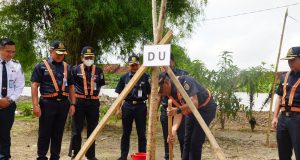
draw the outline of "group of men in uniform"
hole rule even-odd
[[[32,85],[32,94],[33,112],[35,116],[39,117],[38,151],[38,160],[47,160],[47,153],[50,146],[50,160],[59,160],[64,128],[68,113],[72,118],[72,129],[71,148],[72,152],[70,156],[74,158],[80,149],[82,140],[81,134],[85,120],[87,121],[87,136],[89,136],[96,127],[99,120],[99,106],[100,108],[99,94],[101,87],[105,84],[104,75],[102,69],[98,67],[94,64],[95,55],[94,48],[87,46],[81,50],[82,63],[73,67],[64,62],[65,55],[67,54],[66,49],[63,43],[59,41],[55,41],[49,50],[50,54],[50,57],[38,63],[35,67],[31,77]],[[87,160],[96,160],[95,153],[95,142],[90,148],[86,154]],[[40,88],[41,95],[38,101],[38,88]]]
[[[66,51],[64,44],[59,41],[54,41],[49,50],[51,56],[36,65],[31,75],[33,114],[39,119],[37,160],[47,160],[47,153],[50,147],[50,160],[59,160],[64,128],[68,113],[72,118],[72,124],[71,151],[70,155],[74,158],[80,149],[82,141],[81,133],[86,119],[87,125],[87,136],[89,136],[98,124],[100,102],[98,96],[101,88],[105,83],[103,71],[94,64],[95,52],[92,47],[86,46],[81,50],[82,63],[73,67],[64,62]],[[165,159],[169,159],[168,144],[174,142],[177,135],[180,144],[181,160],[195,160],[201,159],[202,147],[205,137],[204,132],[166,72],[162,72],[159,77],[159,94],[161,98],[161,114],[160,118],[163,131],[165,150]],[[274,116],[272,123],[277,130],[278,151],[280,159],[291,159],[293,148],[297,159],[300,158],[299,134],[300,130],[300,90],[298,86],[300,82],[300,47],[293,47],[288,51],[287,59],[291,70],[282,77],[276,93],[278,94]],[[20,63],[12,59],[16,52],[15,44],[12,40],[5,38],[0,40],[0,84],[1,88],[0,107],[0,160],[7,160],[11,159],[10,150],[10,131],[13,125],[16,106],[15,100],[19,97],[25,84],[24,76]],[[150,76],[145,72],[118,108],[117,114],[122,115],[122,124],[121,153],[120,160],[126,160],[128,156],[133,121],[135,121],[138,138],[138,152],[146,152],[146,123],[147,109],[146,102],[149,98],[151,90],[150,83]],[[175,67],[175,59],[171,55],[171,68],[208,126],[215,116],[217,106],[210,91],[190,76],[186,72]],[[128,73],[122,75],[117,85],[115,92],[120,94],[139,68],[139,57],[133,54],[128,58],[129,69]],[[95,142],[86,153],[87,160],[97,160],[95,153]],[[168,126],[167,120],[168,116],[174,116],[172,136],[168,136],[167,130]],[[173,108],[167,109],[167,100],[172,98]],[[41,94],[38,98],[38,89]]]

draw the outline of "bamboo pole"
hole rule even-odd
[[[168,116],[168,136],[171,137],[172,137],[172,124],[173,126],[172,120],[172,116]],[[169,160],[173,160],[173,143],[169,143]],[[171,110],[172,108],[172,101],[170,98],[168,101],[168,109]]]
[[[147,137],[147,160],[155,160],[155,156],[156,132],[158,118],[157,114],[158,102],[158,92],[156,92],[158,89],[158,79],[159,71],[158,67],[152,67],[151,88],[150,102],[149,121]],[[161,39],[162,38],[163,26],[165,18],[166,6],[166,1],[168,0],[162,0],[161,2],[159,22],[158,26],[157,23],[156,0],[152,0],[152,14],[153,28],[154,44],[157,44]]]
[[[271,124],[272,110],[274,95],[275,90],[275,86],[277,82],[277,78],[278,66],[281,52],[283,40],[285,28],[287,16],[288,16],[288,10],[287,8],[285,13],[284,20],[284,21],[281,35],[279,48],[277,58],[275,70],[274,74],[274,78],[271,92],[271,99],[269,111],[268,122],[268,126],[266,138],[266,145],[269,146],[270,144],[270,139],[269,141],[270,134]]]
[[[157,28],[157,35],[158,39],[161,39],[162,37],[163,31],[163,27],[166,15],[166,8],[167,0],[162,0],[161,3],[160,12]]]
[[[169,66],[166,66],[164,67],[170,77],[172,81],[175,85],[177,89],[183,97],[187,104],[189,108],[192,112],[203,130],[205,133],[210,142],[211,146],[213,150],[216,154],[219,160],[225,160],[226,158],[224,154],[219,146],[211,132],[200,114],[188,95],[178,80]]]
[[[156,7],[157,5],[156,0],[152,0],[152,17],[153,31],[154,44],[156,44],[158,42],[157,37],[157,12]]]

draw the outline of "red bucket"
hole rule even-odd
[[[146,160],[146,153],[140,152],[132,154],[131,155],[132,160]]]

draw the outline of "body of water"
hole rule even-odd
[[[258,111],[269,111],[269,109],[270,105],[268,104],[264,107],[262,109],[262,105],[266,98],[267,98],[268,94],[266,93],[258,93],[257,95],[256,93],[254,97],[255,101],[253,110]],[[236,94],[241,100],[241,102],[240,103],[246,106],[249,106],[249,96],[247,93],[243,92],[237,92]],[[105,95],[109,97],[116,98],[118,95],[119,94],[115,93],[115,89],[104,89],[106,88],[102,89],[101,88],[100,95]],[[21,95],[24,96],[31,96],[31,88],[29,87],[25,87]],[[273,105],[273,109],[274,111],[274,107],[275,101],[274,99]],[[275,96],[276,98],[276,95]]]

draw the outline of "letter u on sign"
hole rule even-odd
[[[144,47],[144,51],[143,55],[144,59],[143,65],[146,66],[169,66],[170,64],[170,55],[171,45],[169,44],[165,44],[167,45],[145,45]]]

